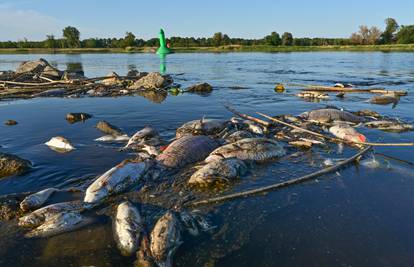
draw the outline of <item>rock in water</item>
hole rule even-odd
[[[26,211],[36,209],[41,207],[48,199],[54,192],[58,191],[58,189],[52,188],[48,188],[35,193],[30,195],[25,198],[20,204],[20,206],[21,210]]]
[[[84,208],[84,204],[80,201],[73,201],[69,202],[64,202],[52,204],[42,208],[36,210],[25,216],[20,218],[18,223],[20,226],[31,227],[36,227],[42,224],[49,219],[54,216],[61,213],[68,212],[81,212]]]
[[[84,200],[85,203],[92,204],[97,204],[102,201],[109,196],[123,191],[135,184],[138,183],[147,171],[150,166],[150,162],[138,162],[124,161],[106,172],[98,178],[87,188]]]
[[[156,158],[160,163],[167,167],[172,168],[179,168],[205,159],[209,154],[212,151],[220,145],[219,141],[210,138],[206,136],[193,136],[187,135],[174,141]]]
[[[35,74],[39,74],[44,70],[46,66],[50,66],[48,62],[44,59],[41,58],[41,59],[34,61],[28,61],[21,63],[15,72],[18,74],[20,74],[30,72]]]
[[[210,93],[213,89],[213,88],[210,84],[206,83],[199,83],[201,84],[196,84],[191,86],[186,89],[186,91],[194,93]]]
[[[172,79],[168,76],[164,76],[157,72],[152,72],[136,81],[127,89],[131,89],[133,90],[142,89],[157,89],[164,88],[168,86],[172,83]]]
[[[22,173],[29,169],[31,165],[29,161],[20,158],[14,155],[0,152],[0,178],[1,178],[13,175],[17,175]]]
[[[181,231],[180,227],[179,222],[174,214],[170,211],[169,211],[161,217],[157,222],[154,227],[151,233],[151,242],[150,246],[152,255],[155,260],[159,266],[172,266],[172,258],[174,254],[178,248],[182,243],[181,236]]]
[[[236,142],[222,146],[213,151],[206,159],[205,162],[210,162],[218,159],[227,158],[237,158],[241,160],[264,161],[283,156],[286,152],[284,148],[276,141],[270,139],[264,138],[247,138]]]
[[[143,221],[139,212],[137,208],[128,201],[125,201],[118,205],[115,216],[113,228],[115,240],[119,249],[124,256],[130,256],[138,250],[139,243],[141,234],[143,230]]]
[[[19,123],[17,121],[13,120],[7,120],[6,122],[5,120],[5,125],[12,126],[16,125]]]
[[[336,109],[317,109],[319,110],[314,110],[307,112],[302,113],[300,116],[305,119],[313,121],[323,122],[340,121],[346,121],[355,123],[364,122],[365,120],[364,118],[360,117],[349,112],[343,111]]]
[[[193,174],[189,179],[188,183],[192,185],[207,185],[212,183],[216,181],[223,181],[228,182],[246,173],[247,169],[246,164],[242,160],[235,158],[229,158],[225,159],[221,159],[213,161],[207,164]]]
[[[54,150],[58,152],[67,152],[72,150],[75,149],[71,143],[65,138],[61,136],[57,136],[52,138],[47,142],[45,144]]]
[[[337,137],[346,141],[355,142],[359,143],[360,142],[365,142],[367,138],[363,135],[359,133],[352,127],[346,124],[338,124],[333,126],[328,130],[333,134],[333,135]]]
[[[229,122],[225,120],[215,119],[207,119],[201,118],[203,119],[190,121],[185,123],[176,130],[176,138],[180,138],[187,134],[198,135],[212,135],[220,133],[227,126]]]
[[[43,237],[48,237],[60,234],[67,232],[76,230],[92,222],[92,220],[84,217],[78,212],[64,212],[55,215],[49,218],[41,225],[36,228],[25,235],[26,238]]]
[[[92,115],[85,113],[68,113],[66,116],[66,120],[70,123],[74,123],[80,121],[85,121],[90,118],[92,117]]]
[[[105,121],[99,121],[96,126],[96,128],[102,132],[110,135],[117,136],[125,135],[125,134],[122,130],[115,126]]]

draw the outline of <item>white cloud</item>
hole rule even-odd
[[[11,40],[16,40],[26,38],[30,40],[43,40],[46,38],[46,34],[53,34],[57,36],[61,36],[61,31],[64,26],[64,23],[56,18],[42,14],[36,11],[32,10],[17,9],[13,7],[13,4],[7,2],[0,5],[0,41]]]

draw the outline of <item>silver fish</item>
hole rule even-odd
[[[235,157],[241,160],[264,161],[274,158],[280,157],[285,155],[286,151],[277,141],[265,138],[247,138],[236,142],[222,146],[211,152],[209,156],[204,161],[209,162],[222,158],[231,158]]]
[[[394,103],[394,104],[398,102],[399,100],[398,96],[397,96],[394,94],[382,94],[384,95],[375,96],[370,99],[369,102],[373,104],[385,105],[389,104]]]
[[[84,202],[90,204],[97,204],[104,199],[109,196],[123,191],[135,184],[138,183],[147,171],[151,164],[147,161],[141,162],[124,161],[106,172],[98,178],[87,188],[86,193],[84,198]]]
[[[113,228],[115,240],[119,249],[124,256],[130,256],[138,250],[140,238],[143,230],[143,221],[139,212],[137,208],[128,201],[125,201],[118,205],[115,216],[114,224]]]
[[[302,113],[300,116],[301,117],[308,120],[322,122],[329,122],[337,120],[340,121],[347,121],[355,123],[363,122],[366,120],[362,117],[360,117],[349,112],[336,109],[317,109],[319,110],[314,110],[307,112]]]
[[[104,136],[97,138],[93,141],[102,142],[125,142],[129,140],[130,139],[128,135],[104,135]]]
[[[244,121],[244,122],[247,126],[248,128],[247,129],[251,132],[255,134],[259,134],[260,135],[264,134],[265,131],[264,130],[262,127],[251,121],[247,120]]]
[[[227,137],[226,136],[226,141],[230,143],[232,143],[238,141],[242,139],[248,138],[252,138],[255,137],[254,134],[248,131],[243,130],[239,130],[231,134]]]
[[[242,160],[235,158],[226,158],[224,159],[220,159],[210,162],[194,173],[189,179],[188,183],[192,185],[206,185],[211,183],[215,181],[229,181],[238,177],[246,173],[247,169],[246,164]]]
[[[206,136],[195,136],[187,135],[174,141],[156,158],[161,164],[167,167],[172,168],[177,168],[200,161],[204,159],[216,148],[220,145],[219,141],[212,139]]]
[[[67,232],[76,230],[91,223],[93,219],[86,218],[78,212],[66,212],[58,214],[51,217],[41,225],[31,231],[25,235],[26,238],[43,237],[48,237],[56,235]]]
[[[49,219],[57,214],[65,212],[81,211],[85,208],[81,201],[72,201],[70,202],[64,202],[52,204],[42,208],[36,210],[27,215],[20,218],[18,223],[20,226],[31,227],[36,227],[42,224]]]
[[[352,127],[346,124],[338,124],[329,128],[329,132],[333,134],[335,136],[346,141],[355,142],[365,142],[367,138],[363,135],[359,133]]]
[[[147,126],[142,129],[134,134],[129,140],[127,144],[123,149],[123,150],[128,149],[136,149],[136,147],[141,148],[142,145],[145,144],[154,146],[158,146],[163,144],[163,142],[160,137],[158,132],[153,128],[149,126]]]
[[[169,211],[161,217],[156,223],[151,234],[151,240],[150,247],[152,255],[154,259],[159,266],[163,266],[167,267],[172,265],[172,258],[174,254],[178,248],[182,243],[181,228],[175,214]]]
[[[20,206],[21,210],[26,211],[36,209],[42,206],[54,192],[59,191],[58,189],[52,188],[48,188],[35,193],[30,195],[25,198],[20,204]]]
[[[206,119],[202,118],[201,120],[195,120],[185,123],[176,130],[176,137],[177,139],[183,137],[183,136],[188,134],[195,135],[212,135],[217,134],[223,130],[228,124],[228,121],[219,119]]]

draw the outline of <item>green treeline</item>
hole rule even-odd
[[[216,33],[211,37],[206,38],[182,37],[172,37],[166,40],[174,47],[215,47],[231,45],[252,46],[262,45],[275,46],[329,46],[333,45],[337,46],[360,45],[393,44],[410,44],[414,43],[414,25],[400,26],[393,17],[385,19],[385,29],[382,30],[375,26],[371,27],[361,25],[358,32],[353,33],[349,38],[295,38],[291,33],[286,32],[281,35],[275,31],[268,35],[260,39],[254,39],[232,38],[227,35],[220,32]],[[140,39],[130,32],[127,31],[124,38],[92,38],[80,40],[80,31],[71,25],[62,30],[62,38],[57,38],[53,35],[47,35],[45,41],[30,41],[26,39],[17,41],[12,41],[0,42],[0,48],[46,48],[50,49],[65,48],[117,48],[140,47],[154,47],[158,46],[158,38],[154,38],[147,40]]]

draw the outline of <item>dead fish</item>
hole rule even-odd
[[[220,133],[228,124],[228,120],[214,119],[207,119],[203,118],[200,120],[195,120],[185,123],[176,130],[176,137],[177,139],[183,137],[183,136],[188,134],[195,135],[212,135]]]
[[[124,256],[130,256],[138,250],[140,238],[141,234],[143,230],[143,221],[141,216],[137,208],[128,201],[125,201],[118,205],[116,212],[113,229],[114,233],[115,240],[119,249]]]
[[[248,128],[247,129],[251,132],[255,134],[259,134],[260,135],[264,134],[265,130],[260,126],[251,121],[247,120],[246,121],[245,119],[244,124],[246,124]]]
[[[215,149],[220,145],[220,142],[209,137],[201,135],[199,136],[186,135],[172,142],[156,159],[163,165],[170,168],[177,168],[203,160]]]
[[[84,204],[80,201],[72,201],[70,202],[64,202],[52,204],[42,208],[36,210],[27,215],[20,218],[18,222],[19,226],[32,227],[36,227],[40,225],[49,219],[57,214],[65,212],[80,211],[84,210]]]
[[[238,131],[237,131],[231,134],[227,137],[226,136],[226,141],[230,143],[232,143],[238,141],[242,139],[248,138],[252,138],[255,137],[254,134],[248,131],[242,130]]]
[[[100,137],[94,140],[94,141],[103,142],[125,142],[129,140],[130,139],[128,135],[115,135],[117,136],[111,135],[107,135]]]
[[[83,122],[92,117],[92,115],[85,113],[68,113],[66,116],[66,120],[70,123],[74,123],[80,121],[82,121]]]
[[[362,110],[359,111],[353,113],[355,114],[355,115],[364,117],[381,118],[382,116],[377,112],[372,110],[366,109]]]
[[[346,124],[338,124],[329,128],[329,132],[333,134],[335,136],[346,141],[355,142],[359,143],[360,142],[365,142],[367,138],[363,135],[359,133],[352,127]]]
[[[326,109],[322,109],[314,110],[302,113],[300,116],[305,119],[312,121],[323,122],[329,122],[337,120],[338,121],[346,121],[356,123],[363,122],[366,120],[362,117],[360,117],[349,112],[336,109],[332,109],[328,108]]]
[[[52,137],[49,141],[45,143],[46,145],[53,149],[53,148],[57,150],[59,152],[67,152],[72,150],[75,149],[71,143],[65,138],[61,136],[56,136],[58,137]]]
[[[329,95],[325,93],[318,92],[312,91],[305,91],[307,92],[302,92],[295,95],[302,98],[320,99],[329,99]]]
[[[158,131],[157,131],[153,128],[149,126],[147,126],[142,129],[134,134],[128,141],[127,145],[123,148],[123,150],[130,149],[138,149],[142,148],[142,145],[145,144],[153,146],[158,146],[163,144],[163,142],[160,137]]]
[[[241,160],[264,161],[275,158],[285,155],[286,151],[277,141],[265,138],[247,138],[236,142],[222,146],[211,152],[205,161],[210,162],[222,158],[231,158],[235,157]]]
[[[97,129],[106,134],[116,136],[121,136],[126,134],[119,128],[113,125],[106,121],[99,121],[96,126]]]
[[[57,214],[51,217],[41,225],[36,228],[25,235],[26,238],[44,237],[48,237],[60,234],[67,232],[76,230],[89,224],[92,223],[92,219],[86,218],[78,212],[66,212]]]
[[[190,212],[186,211],[182,211],[179,213],[179,217],[182,224],[182,228],[184,228],[190,235],[194,236],[198,236],[200,233],[200,231],[205,232],[207,232],[215,228],[214,226],[211,226],[209,222],[202,216],[195,211]]]
[[[385,105],[389,104],[394,103],[394,104],[398,102],[399,100],[398,96],[397,96],[394,94],[382,94],[384,95],[375,96],[370,99],[369,102],[373,104]]]
[[[182,244],[181,229],[179,222],[173,212],[167,211],[157,222],[154,227],[151,233],[151,240],[150,247],[152,255],[154,259],[159,266],[166,266],[164,267],[172,266],[172,258],[178,247]]]
[[[84,199],[84,202],[90,204],[97,204],[105,198],[111,195],[121,192],[125,190],[131,186],[139,182],[140,180],[147,171],[151,164],[147,161],[142,162],[124,161],[106,172],[98,178],[87,188]]]
[[[379,120],[381,121],[375,121],[364,123],[364,126],[371,128],[375,128],[380,130],[394,132],[400,132],[409,131],[414,129],[413,125],[408,124],[394,121]]]
[[[241,160],[236,158],[226,158],[224,159],[220,159],[210,162],[194,173],[190,178],[188,182],[191,185],[206,185],[216,181],[223,181],[223,180],[227,182],[247,173],[247,167],[245,163]]]
[[[21,210],[26,211],[36,209],[42,206],[54,192],[59,191],[58,189],[54,188],[48,188],[35,193],[30,195],[25,198],[20,204],[20,206]]]

